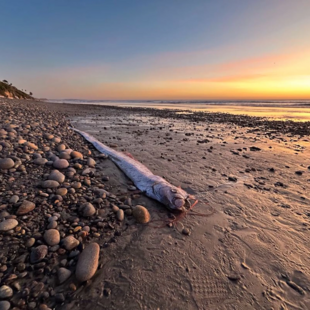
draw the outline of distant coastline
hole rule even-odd
[[[152,104],[156,104],[163,105],[167,104],[176,105],[182,105],[186,104],[193,105],[208,105],[247,106],[254,106],[269,107],[276,106],[274,107],[287,106],[299,106],[310,105],[310,99],[298,100],[104,100],[106,99],[98,100],[76,99],[48,99],[44,98],[43,100],[50,102],[63,103],[83,104],[87,104],[122,105],[127,104],[138,105],[145,104],[146,106]]]

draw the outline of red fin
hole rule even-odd
[[[135,160],[136,160],[131,153],[127,152],[124,152],[125,155]]]

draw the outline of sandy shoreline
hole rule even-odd
[[[107,248],[103,248],[99,263],[102,267],[87,286],[81,286],[76,292],[69,294],[68,303],[58,309],[83,309],[87,306],[96,309],[304,309],[310,308],[309,291],[310,287],[309,218],[309,129],[306,123],[292,124],[242,116],[233,116],[219,113],[206,115],[199,113],[192,115],[153,110],[42,103],[33,103],[51,111],[59,111],[67,115],[72,125],[93,135],[104,143],[117,145],[117,149],[127,151],[157,174],[196,195],[201,203],[195,207],[196,211],[210,216],[189,215],[172,228],[164,227],[164,220],[168,218],[169,212],[157,203],[143,196],[133,199],[133,205],[142,204],[148,208],[153,220],[163,220],[145,225],[137,225],[131,216],[125,218],[121,236]],[[128,181],[116,167],[107,160],[100,164],[99,171],[110,178],[105,184],[116,195],[127,193]],[[183,227],[190,230],[189,237],[180,233]]]

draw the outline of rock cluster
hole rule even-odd
[[[92,278],[97,271],[103,248],[114,242],[116,237],[121,235],[120,230],[126,221],[126,217],[132,217],[132,206],[130,198],[122,200],[111,193],[114,188],[108,188],[109,178],[96,168],[100,162],[106,160],[106,156],[99,154],[84,141],[82,137],[69,129],[70,125],[63,114],[46,110],[39,103],[0,99],[1,110],[0,117],[0,286],[0,309],[51,309],[71,298],[74,289]]]

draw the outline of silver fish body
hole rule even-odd
[[[141,163],[134,159],[105,145],[87,133],[74,128],[73,129],[80,134],[100,152],[105,154],[125,173],[128,178],[130,178],[138,189],[146,194],[147,196],[160,202],[170,209],[173,210],[184,211],[190,207],[189,199],[191,198],[187,192],[171,184],[161,177],[153,174],[150,170]]]

